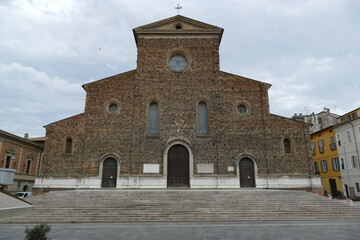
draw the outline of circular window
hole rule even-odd
[[[247,110],[245,105],[242,105],[242,104],[237,107],[237,112],[240,114],[245,114]]]
[[[116,113],[118,110],[118,105],[114,103],[111,103],[108,108],[109,112],[112,113]]]
[[[171,69],[172,70],[178,72],[185,70],[188,64],[186,58],[180,55],[175,55],[171,57],[169,61],[169,65]]]

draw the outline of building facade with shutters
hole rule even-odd
[[[321,183],[325,190],[333,196],[338,196],[340,191],[343,195],[342,179],[341,174],[341,166],[340,161],[338,155],[335,133],[332,126],[326,128],[311,134],[312,151],[314,162],[315,172],[321,176]]]
[[[358,109],[355,109],[343,115],[338,117],[337,119],[338,123],[343,123],[353,120],[351,119],[355,119],[359,117],[360,117],[360,108],[356,108]]]
[[[316,189],[320,187],[320,178],[315,175],[313,162],[308,124],[269,113],[268,90],[271,84],[220,71],[219,48],[223,32],[221,28],[179,15],[133,29],[137,48],[137,69],[83,85],[87,95],[84,113],[47,125],[44,156],[40,174],[36,181],[36,187],[40,189],[53,188],[98,188],[105,187],[128,188],[156,188],[179,187],[204,188],[238,188],[242,187]]]
[[[41,144],[34,142],[27,138],[23,138],[4,131],[0,130],[0,168],[13,169],[17,171],[15,171],[13,184],[5,186],[3,186],[6,190],[13,193],[17,192],[28,191],[32,191],[32,188],[35,182],[35,177],[37,174],[41,157],[43,151],[43,147]]]
[[[291,118],[298,121],[305,122],[311,124],[310,129],[310,134],[314,133],[334,125],[338,123],[338,119],[340,116],[336,114],[330,112],[330,109],[325,107],[324,109],[325,110],[315,114],[314,112],[308,115],[305,115],[301,113],[299,114],[294,114]]]
[[[340,162],[342,166],[341,169],[341,175],[345,194],[347,197],[351,197],[355,196],[360,197],[360,117],[355,117],[348,120],[337,125],[334,129],[337,140],[337,144]],[[346,114],[342,116],[341,115],[340,119],[345,116],[349,116]]]

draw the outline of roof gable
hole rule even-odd
[[[166,29],[170,30],[170,29],[174,30],[177,24],[184,24],[182,29],[191,29],[195,30],[195,29],[199,30],[208,29],[223,29],[216,26],[208,24],[189,18],[185,17],[181,15],[176,15],[176,16],[165,19],[152,23],[144,25],[134,29],[134,30],[138,30],[143,29],[141,30],[150,29]]]
[[[203,34],[217,36],[219,39],[219,43],[220,43],[223,31],[223,29],[213,25],[208,24],[189,18],[185,17],[181,15],[176,15],[176,16],[138,27],[132,30],[137,44],[137,42],[139,35],[147,35],[151,34],[162,35],[172,35],[176,34],[181,35],[190,35],[188,34],[196,35],[198,34],[205,35]]]
[[[85,91],[88,91],[89,86],[96,84],[100,82],[105,81],[116,79],[120,80],[125,79],[125,78],[134,76],[136,70],[131,70],[126,72],[118,74],[108,77],[95,81],[84,84],[82,86]]]
[[[234,78],[246,80],[260,83],[266,86],[268,90],[271,86],[271,84],[257,80],[245,77],[230,73],[222,71],[220,71],[222,77],[228,77],[226,76],[234,77]]]

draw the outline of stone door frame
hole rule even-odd
[[[245,158],[247,158],[253,161],[254,167],[254,174],[255,180],[254,178],[255,183],[255,187],[254,187],[255,189],[257,185],[256,181],[258,173],[257,169],[258,161],[252,154],[242,154],[237,158],[236,163],[236,169],[237,177],[239,180],[239,187],[241,187],[240,165],[240,161]]]
[[[189,184],[191,188],[191,179],[193,176],[193,152],[190,145],[185,141],[183,140],[175,140],[169,143],[168,143],[164,151],[163,156],[163,175],[166,179],[167,182],[168,161],[168,152],[171,147],[175,145],[182,145],[187,148],[187,149],[189,153],[189,179]]]
[[[190,187],[190,177],[189,170],[190,172],[189,159],[189,152],[187,148],[183,145],[177,144],[179,145],[173,145],[173,146],[169,148],[168,155],[167,187]],[[169,178],[171,174],[175,174],[176,177],[177,175],[177,180]],[[168,167],[172,165],[172,168]]]
[[[118,180],[120,177],[120,172],[121,164],[120,157],[114,154],[106,154],[100,158],[99,165],[99,172],[100,186],[99,186],[101,189],[102,182],[103,168],[103,164],[106,159],[110,158],[114,158],[117,162],[117,173],[116,186],[118,186]]]

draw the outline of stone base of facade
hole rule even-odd
[[[32,188],[35,182],[35,176],[33,175],[21,174],[15,173],[14,178],[13,184],[9,185],[7,191],[12,192],[10,193],[23,192],[31,192],[32,190]]]
[[[256,178],[256,188],[271,189],[322,189],[320,176],[298,175],[274,175],[266,176],[258,175]],[[36,177],[35,182],[34,189],[97,189],[101,188],[101,178],[94,176],[92,177]],[[122,176],[117,179],[117,188],[122,189],[142,189],[157,188],[155,189],[167,188],[167,180],[166,176],[144,176],[141,175],[137,176]],[[231,176],[211,175],[207,176],[201,175],[195,175],[190,178],[190,188],[207,188],[211,189],[230,188],[240,188],[240,181],[238,176]]]

